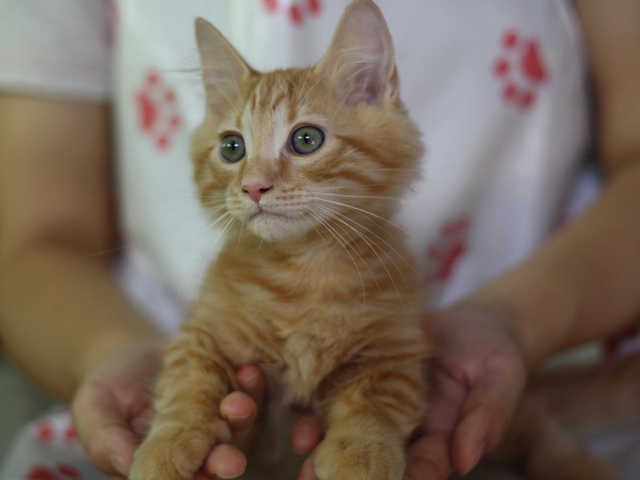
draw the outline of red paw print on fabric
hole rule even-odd
[[[322,0],[307,0],[303,1],[297,0],[262,0],[263,7],[268,13],[276,14],[286,10],[287,15],[292,24],[297,26],[301,26],[304,24],[307,17],[313,17],[321,14],[323,7]]]
[[[77,433],[75,429],[72,425],[61,426],[50,420],[44,420],[35,426],[35,437],[42,443],[49,443],[56,440],[61,440],[65,442],[76,442],[78,439]]]
[[[135,97],[138,114],[139,128],[155,145],[160,151],[166,151],[171,147],[173,138],[181,126],[181,118],[179,114],[176,95],[174,90],[164,82],[158,72],[150,71],[145,77],[142,88],[137,92]]]
[[[509,30],[502,37],[501,41],[502,53],[494,65],[494,73],[500,82],[502,87],[501,95],[504,102],[526,110],[532,107],[535,103],[538,90],[548,79],[548,74],[543,62],[539,45],[536,40],[524,38],[517,31]]]
[[[468,251],[468,237],[471,225],[471,221],[468,216],[463,215],[454,220],[446,222],[442,225],[438,239],[429,247],[427,257],[429,268],[427,279],[430,283],[445,283],[453,274],[455,267]]]
[[[34,465],[29,472],[26,477],[29,480],[82,480],[82,476],[80,472],[72,466],[65,464],[59,464],[54,467],[51,467],[43,465]]]

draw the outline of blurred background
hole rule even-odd
[[[26,379],[0,349],[0,464],[4,460],[7,450],[18,431],[30,420],[37,417],[51,408],[55,405],[55,401]]]

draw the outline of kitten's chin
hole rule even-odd
[[[248,222],[248,228],[256,235],[265,241],[274,242],[286,242],[298,240],[308,231],[309,225],[305,225],[298,219],[278,214],[263,211],[252,216]]]

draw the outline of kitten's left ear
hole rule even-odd
[[[389,30],[380,10],[371,0],[355,0],[346,10],[339,23],[328,51],[316,68],[322,75],[328,75],[336,89],[343,95],[348,104],[356,104],[362,101],[372,104],[382,104],[388,100],[397,98],[399,91],[399,83],[395,61],[393,44]]]
[[[221,33],[218,29],[202,18],[198,18],[195,23],[196,39],[201,61],[203,80],[209,102],[214,105],[218,103],[228,105],[236,96],[240,95],[240,86],[249,75],[252,69]]]

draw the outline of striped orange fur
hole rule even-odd
[[[274,432],[265,427],[256,440],[248,466],[268,478],[265,457],[276,464],[277,479],[287,478],[282,463],[295,467],[300,461],[278,452],[290,449],[283,414],[296,407],[315,409],[326,425],[326,437],[316,451],[315,470],[320,480],[400,480],[404,470],[403,446],[424,413],[426,396],[422,366],[429,349],[418,321],[422,299],[402,230],[391,222],[400,198],[419,175],[419,159],[423,152],[420,135],[398,97],[398,82],[389,33],[377,7],[370,0],[357,0],[345,13],[329,50],[317,67],[259,74],[249,67],[213,26],[198,20],[197,31],[208,104],[206,117],[193,136],[192,153],[196,181],[204,208],[226,230],[226,242],[203,282],[198,305],[169,350],[157,389],[156,414],[150,433],[137,453],[131,478],[138,480],[192,478],[213,443],[230,441],[229,427],[218,416],[217,405],[234,388],[234,369],[242,364],[257,364],[267,376],[270,396],[264,424],[272,426],[286,447],[261,447]],[[292,149],[292,133],[306,125],[323,131],[325,141],[317,151],[303,155]],[[233,163],[221,155],[221,142],[230,134],[243,138],[246,156]]]

